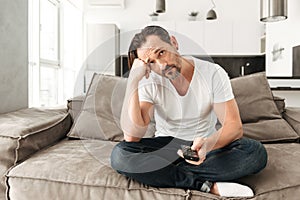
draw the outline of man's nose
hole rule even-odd
[[[161,70],[165,70],[166,69],[167,63],[164,61],[158,61],[157,63],[159,66]]]

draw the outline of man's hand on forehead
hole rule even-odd
[[[143,47],[139,49],[139,53],[140,51],[141,56],[138,57],[145,62],[146,63],[147,63],[151,62],[151,58],[157,53],[158,48],[152,47]]]

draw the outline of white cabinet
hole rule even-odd
[[[141,31],[139,30],[147,25],[159,25],[168,30],[170,34],[175,36],[179,44],[179,52],[184,55],[200,55],[204,54],[213,55],[254,55],[261,54],[260,44],[261,45],[260,39],[263,34],[263,26],[260,22],[246,21],[242,23],[229,20],[219,20],[206,21],[155,21],[147,23],[139,22],[134,22],[130,28],[130,30],[136,30],[128,34],[128,27],[124,30],[122,30],[121,39],[121,55],[126,54],[131,40],[135,33]]]
[[[239,22],[233,22],[233,54],[257,54],[261,52],[261,37],[263,34],[263,24],[258,21],[256,22],[250,21],[246,21],[243,23]]]
[[[180,22],[176,23],[176,33],[175,35],[179,44],[179,51],[181,54],[192,55],[200,55],[205,54],[204,41],[204,22],[198,21],[192,21],[188,22]]]
[[[226,21],[218,20],[216,21],[200,21],[176,22],[176,29],[177,35],[179,42],[182,48],[178,50],[183,54],[192,54],[227,55],[255,55],[260,54],[260,40],[263,30],[263,25],[259,22],[251,22],[239,23],[231,21]]]
[[[232,22],[222,21],[218,20],[216,21],[209,21],[205,22],[204,41],[204,47],[208,55],[217,55],[232,54],[233,50],[233,46],[232,29]]]

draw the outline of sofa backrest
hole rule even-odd
[[[123,134],[121,130],[119,121],[120,117],[122,104],[126,87],[127,79],[125,78],[96,74],[93,79],[91,85],[87,94],[87,98],[83,96],[73,98],[68,101],[69,112],[73,118],[74,124],[68,136],[83,139],[97,139],[119,141],[123,140]],[[264,142],[293,141],[300,138],[289,125],[281,116],[285,106],[284,99],[279,97],[274,97],[268,83],[265,73],[257,73],[237,78],[231,79],[232,88],[239,108],[244,130],[244,136]],[[155,122],[153,122],[147,132],[147,137],[153,137],[155,129]],[[115,92],[117,90],[120,92]]]

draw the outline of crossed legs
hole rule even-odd
[[[176,154],[181,144],[189,145],[193,142],[171,137],[156,137],[154,138],[144,138],[137,142],[120,142],[113,150],[111,156],[111,166],[118,172],[126,176],[148,185],[156,187],[174,187],[179,188],[200,190],[206,181],[213,182],[231,181],[247,175],[257,173],[265,167],[267,160],[267,154],[265,149],[262,144],[254,140],[245,138],[239,139],[220,149],[215,150],[208,153],[204,162],[200,166],[190,164]]]

